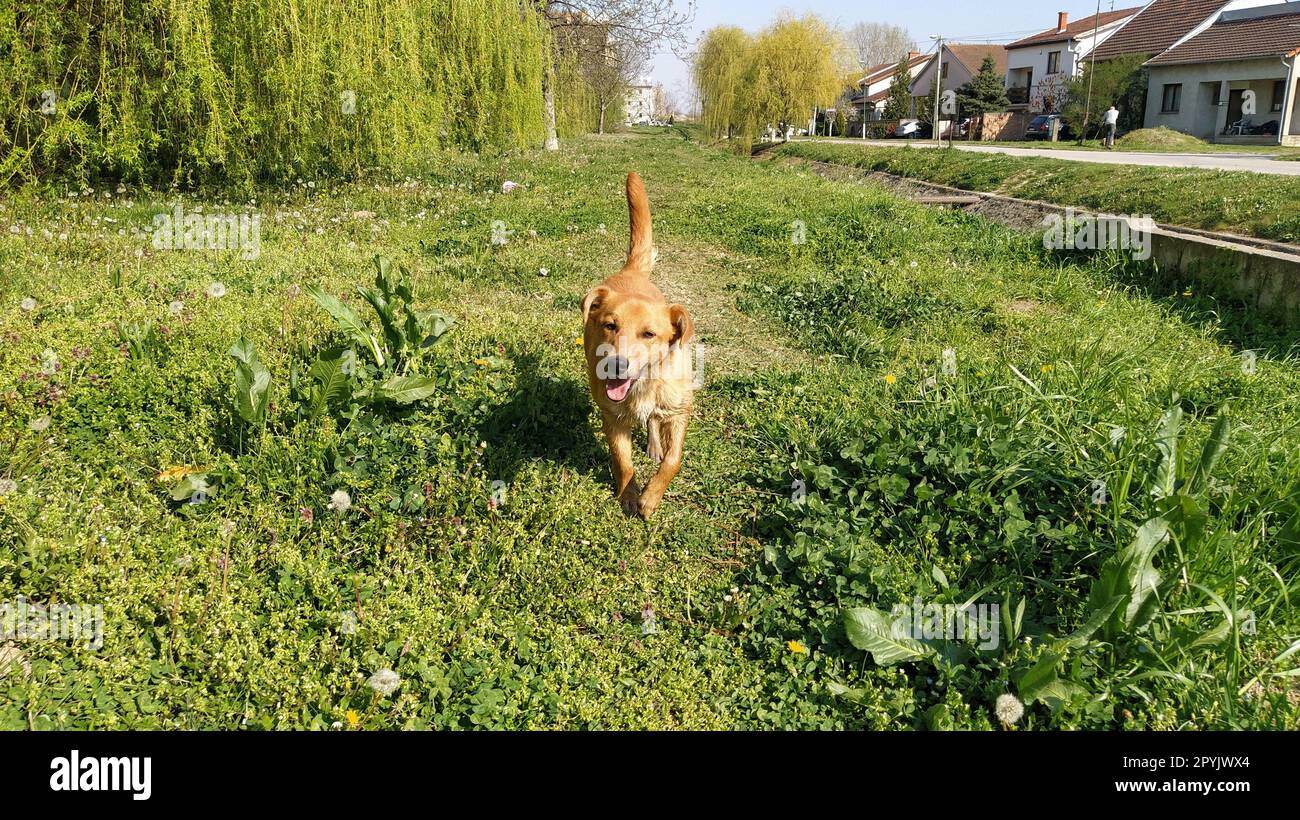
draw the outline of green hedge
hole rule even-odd
[[[245,183],[375,167],[398,168],[427,160],[431,152],[446,148],[512,148],[538,143],[542,137],[541,71],[551,35],[528,0],[66,0],[0,0],[0,185],[64,174],[82,178],[108,176],[160,184]],[[53,112],[41,108],[48,91],[55,93]]]

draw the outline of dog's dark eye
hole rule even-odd
[[[652,331],[647,330],[641,334],[642,338],[651,339],[657,335]]]
[[[603,325],[604,329],[612,332],[618,329],[615,323],[610,322]]]

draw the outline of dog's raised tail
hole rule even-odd
[[[630,172],[626,180],[626,193],[630,218],[630,238],[626,269],[642,272],[649,275],[653,267],[654,259],[651,215],[647,194],[641,177],[635,172]]]

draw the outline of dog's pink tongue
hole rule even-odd
[[[606,381],[605,384],[607,395],[612,401],[622,401],[626,396],[629,391],[632,384],[633,379],[612,379]]]

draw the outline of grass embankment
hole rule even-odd
[[[156,250],[132,233],[178,203],[143,191],[14,197],[4,203],[0,250],[0,447],[0,590],[36,601],[103,604],[107,629],[98,652],[55,640],[8,643],[0,671],[0,728],[327,727],[997,727],[992,703],[1008,692],[1030,702],[1017,727],[1295,727],[1291,646],[1296,639],[1300,372],[1285,334],[1196,292],[1144,290],[1144,270],[1116,255],[1048,257],[1035,240],[961,214],[928,210],[879,190],[705,149],[669,133],[572,140],[561,153],[453,159],[427,177],[385,184],[268,190],[245,207],[203,202],[207,211],[255,209],[262,217],[261,255]],[[623,517],[610,494],[607,462],[575,343],[582,293],[620,264],[626,229],[622,176],[631,168],[645,175],[655,209],[659,284],[695,314],[706,368],[683,470],[652,524]],[[321,399],[313,363],[331,345],[358,347],[304,292],[315,283],[369,315],[353,287],[371,282],[376,252],[410,268],[416,306],[453,313],[459,321],[419,359],[438,391],[408,407],[364,401],[378,369],[360,348],[355,372]],[[882,647],[866,613],[920,601],[999,605],[995,646],[949,641]],[[236,361],[226,353],[243,334],[272,377],[264,423],[245,423],[233,399]],[[212,485],[205,504],[173,500],[180,467],[202,468]],[[388,695],[366,685],[383,668],[401,677]],[[1198,468],[1203,444],[1223,440],[1222,459]],[[1221,406],[1234,420],[1227,439],[1210,435]]]
[[[1023,157],[963,151],[912,150],[805,142],[790,144],[777,149],[784,155],[905,176],[965,189],[990,192],[1113,213],[1148,215],[1160,222],[1212,230],[1225,230],[1283,242],[1300,243],[1300,177],[1239,172],[1084,163],[1037,157]]]

